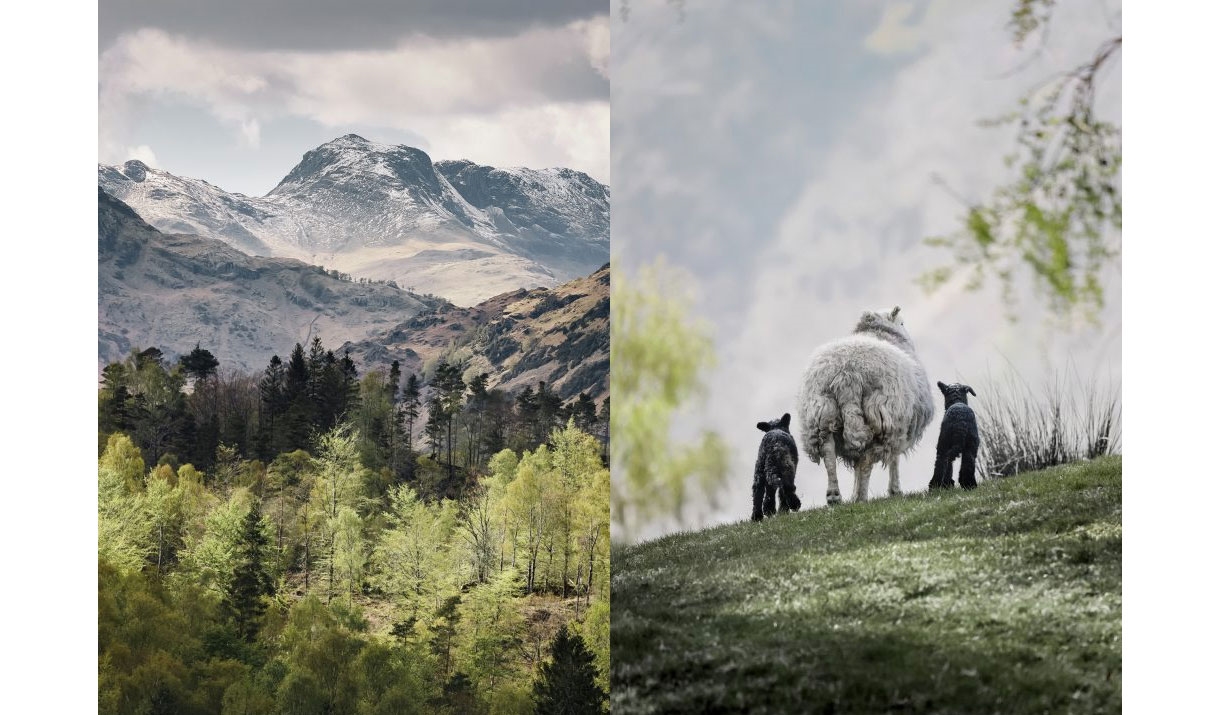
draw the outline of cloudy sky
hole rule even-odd
[[[496,166],[573,167],[607,182],[609,173],[609,9],[605,0],[353,0],[342,2],[280,0],[199,2],[195,0],[102,0],[99,7],[99,163],[118,163],[134,157],[177,174],[202,178],[227,190],[260,196],[270,190],[309,149],[351,131],[373,140],[418,146],[436,159],[464,158]]]
[[[957,228],[964,201],[982,200],[1008,177],[1001,158],[1012,147],[1011,134],[979,127],[976,121],[1009,111],[1032,84],[1089,59],[1101,41],[1121,32],[1117,1],[1064,0],[1039,51],[1014,49],[1005,28],[1011,1],[937,0],[836,3],[769,2],[759,3],[630,0],[627,12],[612,12],[611,171],[615,192],[612,243],[627,272],[660,256],[690,274],[697,313],[712,325],[719,362],[707,402],[692,420],[720,432],[733,450],[730,479],[717,507],[704,506],[702,524],[747,518],[750,482],[760,434],[753,423],[795,410],[794,395],[809,354],[820,344],[849,332],[862,310],[900,307],[932,380],[981,383],[1013,366],[1034,385],[1071,362],[1080,373],[1118,382],[1121,369],[1121,311],[1118,269],[1108,276],[1107,304],[1098,326],[1054,327],[1038,316],[1007,324],[997,290],[965,295],[957,286],[928,297],[913,281],[919,273],[945,260],[920,239]],[[938,416],[918,449],[900,464],[904,490],[922,490],[930,478]],[[802,457],[796,484],[806,504],[825,504],[825,470]],[[1117,69],[1106,78],[1098,101],[1102,115],[1119,120],[1121,75]],[[887,478],[878,469],[870,481],[872,494],[883,494]]]

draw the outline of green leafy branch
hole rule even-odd
[[[1057,315],[1079,314],[1094,321],[1104,301],[1101,271],[1121,254],[1117,232],[1121,231],[1121,128],[1097,117],[1094,111],[1095,94],[1100,74],[1121,52],[1121,35],[1103,43],[1090,61],[1050,79],[1023,96],[1016,111],[980,123],[989,127],[1017,126],[1017,146],[1004,160],[1018,178],[994,191],[987,201],[969,204],[959,232],[927,238],[925,244],[952,252],[953,261],[924,273],[919,280],[926,290],[935,291],[964,270],[968,273],[967,290],[979,290],[990,276],[1000,281],[1006,302],[1012,306],[1014,277],[1022,266],[1031,270],[1036,288]],[[1039,6],[1048,12],[1053,3],[1034,0],[1020,3],[1010,24],[1018,44],[1048,18],[1037,13]]]

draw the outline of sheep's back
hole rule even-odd
[[[822,441],[833,434],[838,455],[849,463],[861,455],[846,454],[842,439],[841,405],[851,402],[863,407],[867,399],[877,393],[886,393],[875,404],[884,411],[886,422],[901,428],[889,435],[888,444],[874,444],[865,449],[877,448],[894,456],[910,449],[920,438],[933,417],[935,408],[926,373],[919,360],[895,345],[869,335],[855,334],[821,346],[814,352],[804,374],[798,396],[798,410],[806,450],[812,458],[819,453]]]

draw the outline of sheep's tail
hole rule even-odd
[[[828,440],[832,442],[841,422],[839,405],[834,399],[824,395],[809,396],[799,407],[802,440],[806,453],[812,462],[821,463],[823,454],[823,446]]]
[[[861,405],[855,401],[840,405],[843,426],[842,433],[844,452],[851,454],[858,454],[864,451],[873,438],[873,432],[867,424]]]

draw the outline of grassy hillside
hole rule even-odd
[[[1117,713],[1121,707],[1121,457],[1109,457],[982,484],[976,491],[902,497],[781,516],[759,524],[744,522],[618,549],[612,555],[612,708],[615,713],[673,712],[942,713]]]

